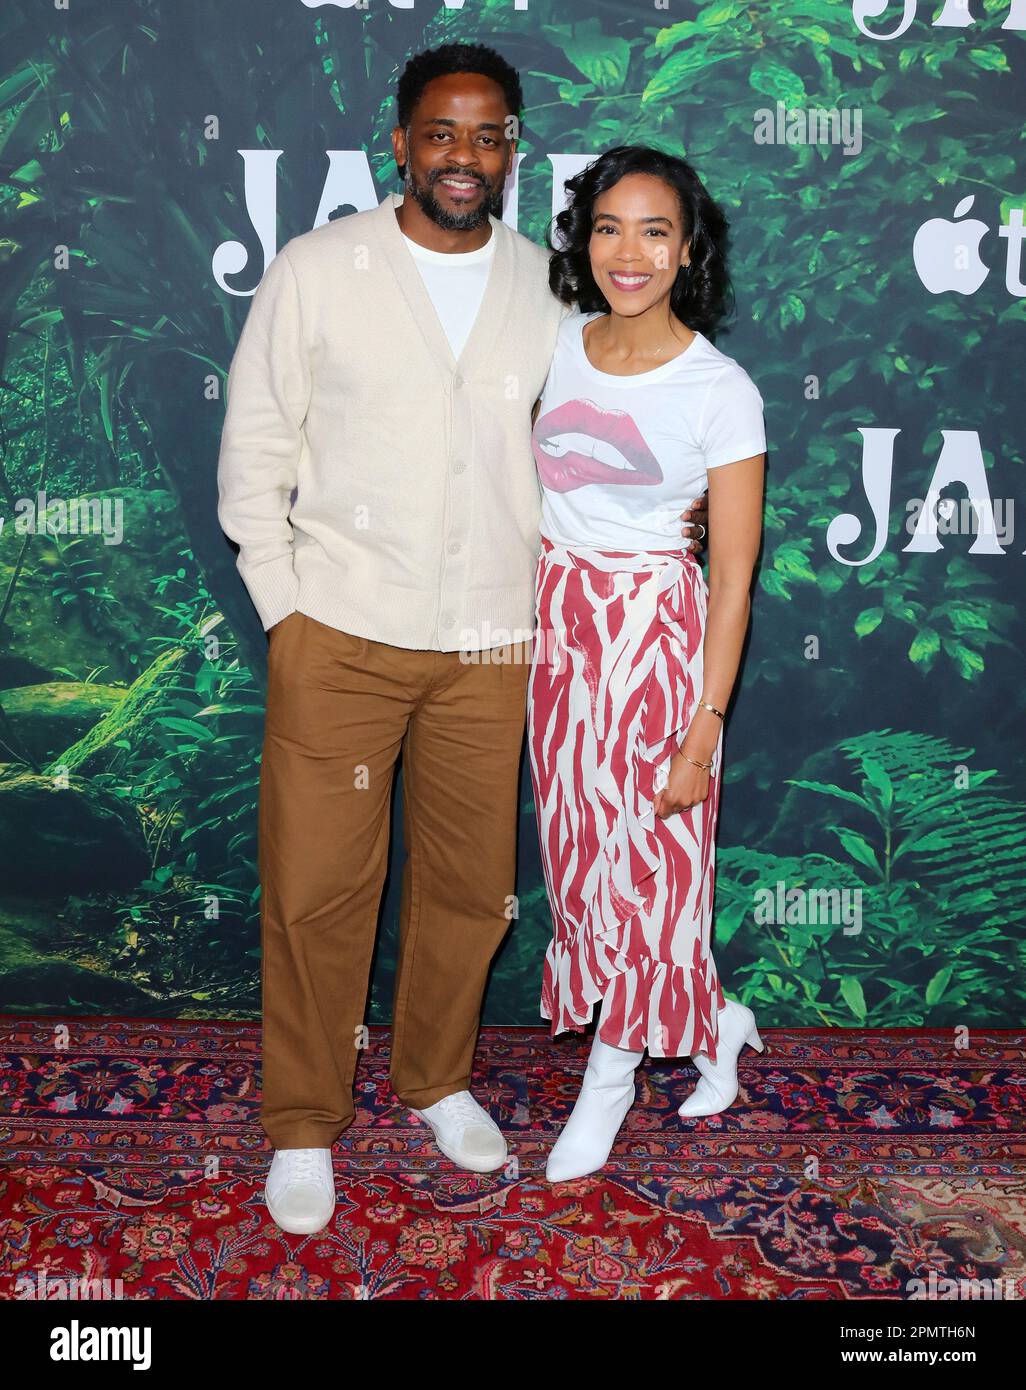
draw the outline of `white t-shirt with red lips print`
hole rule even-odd
[[[765,452],[764,400],[745,370],[699,332],[682,354],[652,370],[627,377],[601,372],[590,363],[583,344],[583,326],[600,313],[572,314],[562,322],[531,440],[542,490],[541,533],[559,545],[633,551],[678,550],[684,543],[680,513],[707,488],[707,470]]]

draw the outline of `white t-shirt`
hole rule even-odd
[[[681,549],[686,540],[680,513],[707,488],[707,470],[765,452],[766,446],[762,396],[744,369],[699,332],[682,354],[650,371],[625,377],[600,371],[587,359],[582,336],[584,325],[601,313],[571,314],[562,322],[531,440],[542,490],[541,533],[557,544],[634,551]]]
[[[476,318],[484,293],[494,255],[496,237],[493,233],[482,248],[462,253],[443,253],[421,246],[402,233],[415,261],[439,317],[455,358],[459,358]]]

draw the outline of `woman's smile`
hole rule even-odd
[[[636,291],[647,285],[652,278],[652,273],[616,271],[608,271],[609,278],[616,288],[626,292]]]

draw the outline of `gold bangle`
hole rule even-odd
[[[684,753],[682,749],[679,749],[680,755],[690,762],[694,765],[704,770],[711,770],[712,765],[712,761],[705,763],[700,762],[692,758],[688,755]]]
[[[704,700],[699,700],[699,705],[709,710],[719,717],[722,721],[725,718],[724,713]]]

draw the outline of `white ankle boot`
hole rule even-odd
[[[604,1043],[596,1030],[580,1093],[571,1114],[549,1154],[546,1167],[546,1177],[549,1182],[567,1181],[601,1169],[605,1164],[625,1117],[635,1098],[634,1072],[645,1053],[623,1049]]]
[[[323,1229],[331,1219],[335,1205],[335,1192],[330,1148],[276,1149],[265,1185],[265,1203],[272,1218],[282,1231],[297,1234],[311,1234]]]
[[[696,1053],[691,1057],[700,1074],[700,1079],[696,1087],[678,1109],[678,1114],[684,1117],[698,1117],[716,1114],[729,1107],[738,1095],[737,1059],[746,1042],[761,1054],[765,1047],[756,1027],[754,1014],[748,1007],[728,998],[717,1016],[718,1030],[717,1061],[714,1065],[705,1054]]]

